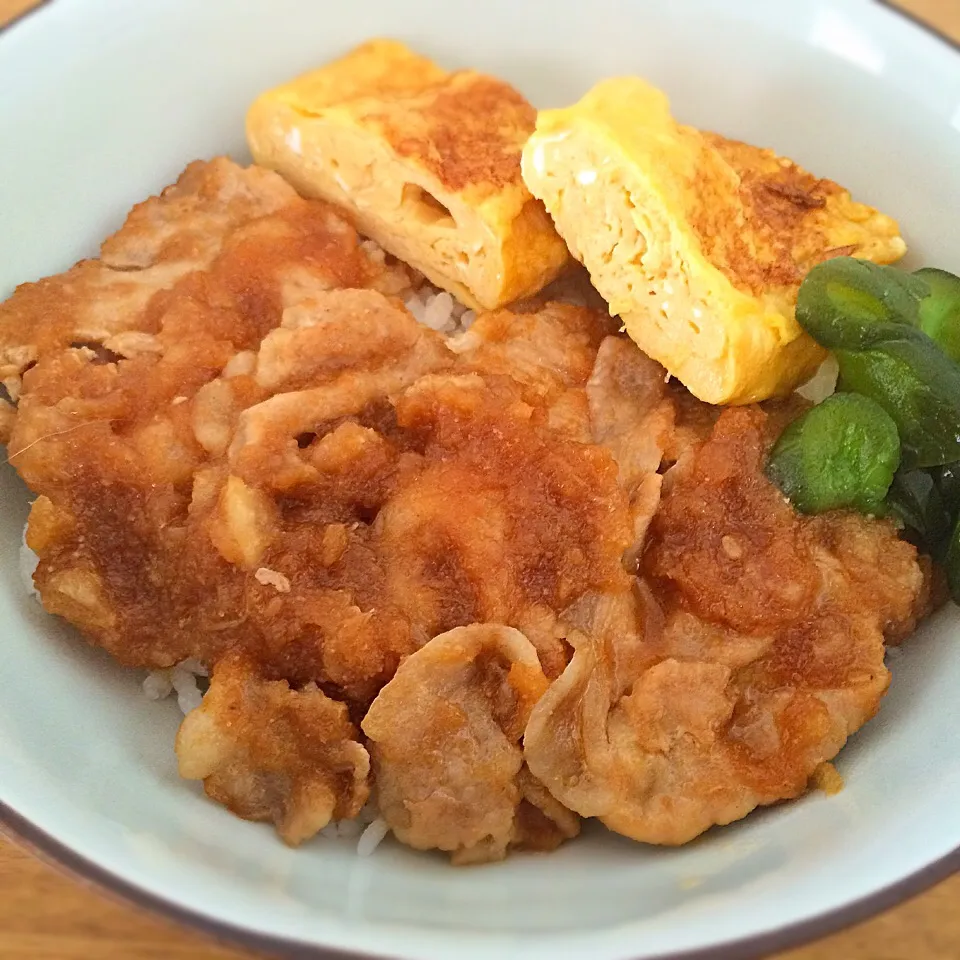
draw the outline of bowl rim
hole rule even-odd
[[[150,891],[91,860],[60,841],[0,799],[0,835],[70,879],[87,886],[116,902],[165,919],[227,946],[263,953],[281,960],[394,960],[388,955],[326,947],[264,933],[222,920],[189,908]],[[709,947],[661,953],[647,960],[755,960],[823,938],[885,912],[930,889],[960,871],[960,845],[935,861],[872,893],[832,909],[764,933],[745,936]],[[960,42],[891,0],[872,0],[889,15],[922,32],[960,57]],[[47,11],[54,0],[39,0],[0,27],[2,36],[24,21]]]
[[[68,877],[93,888],[111,899],[173,922],[221,943],[285,960],[395,960],[387,954],[337,949],[264,933],[221,920],[171,901],[124,878],[71,849],[0,800],[0,834]],[[742,937],[709,947],[656,954],[647,960],[755,960],[818,940],[869,919],[918,895],[960,871],[960,851],[959,847],[917,871],[869,895],[819,914],[765,933]]]

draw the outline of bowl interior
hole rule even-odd
[[[22,585],[17,554],[30,496],[8,465],[0,469],[0,624],[0,801],[61,842],[137,887],[239,928],[311,944],[412,958],[482,957],[656,957],[776,930],[872,894],[960,847],[960,616],[955,608],[944,610],[892,657],[894,683],[879,716],[848,744],[838,763],[848,788],[833,800],[818,795],[757,814],[677,851],[641,847],[596,828],[550,857],[518,856],[501,865],[453,871],[443,859],[384,844],[370,859],[357,859],[348,841],[317,841],[296,852],[284,848],[269,829],[236,820],[177,777],[171,743],[179,720],[174,702],[150,703],[139,694],[140,674],[122,671],[41,610]],[[0,123],[8,149],[0,151],[0,214],[8,243],[0,267],[0,294],[90,254],[133,204],[172,180],[190,159],[227,153],[244,160],[243,113],[255,93],[375,35],[399,36],[449,66],[474,66],[511,79],[538,107],[570,102],[601,76],[639,72],[667,90],[681,119],[777,149],[901,220],[914,262],[960,270],[960,237],[948,199],[960,194],[960,56],[866,0],[780,4],[688,0],[683,4],[609,0],[459,4],[429,0],[334,5],[303,0],[140,0],[60,0],[0,37]]]

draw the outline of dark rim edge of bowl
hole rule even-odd
[[[391,960],[386,956],[324,948],[248,930],[188,909],[143,889],[72,850],[0,800],[0,832],[51,866],[87,885],[91,885],[116,900],[187,927],[223,944],[295,960]],[[745,937],[712,947],[659,955],[651,960],[754,960],[814,941],[864,921],[914,897],[960,871],[960,846],[941,858],[890,885],[843,906],[763,934]],[[890,0],[876,0],[878,5],[960,54],[960,43],[916,15],[897,6]],[[0,35],[51,5],[53,0],[41,0],[0,27]]]
[[[393,960],[389,955],[327,948],[243,928],[190,909],[142,888],[81,855],[0,801],[0,832],[47,863],[87,885],[91,884],[112,898],[193,929],[220,943],[288,960]],[[845,905],[765,933],[744,937],[714,946],[659,954],[648,960],[755,960],[820,939],[897,906],[960,871],[960,846],[943,857],[880,890]]]

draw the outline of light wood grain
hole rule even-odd
[[[33,7],[38,5],[37,0],[0,0],[0,24],[6,23],[14,19]]]
[[[250,955],[223,948],[195,934],[111,900],[42,863],[0,838],[0,959],[5,960],[242,960]],[[777,960],[957,960],[960,954],[960,875],[908,903],[866,923],[815,944],[782,955]],[[960,0],[903,0],[902,5],[960,41]],[[35,4],[35,0],[0,0],[0,24],[8,21]]]
[[[909,12],[918,18],[937,27],[940,31],[960,42],[960,0],[900,0],[896,5]]]

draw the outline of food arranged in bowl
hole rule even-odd
[[[288,844],[363,824],[366,850],[387,833],[465,864],[501,859],[513,849],[549,850],[576,836],[585,817],[643,843],[679,845],[768,804],[841,785],[829,762],[879,707],[890,680],[884,652],[960,586],[960,280],[942,271],[897,271],[905,246],[896,222],[772,152],[677,124],[662,93],[634,77],[603,81],[571,108],[539,113],[506,83],[472,71],[448,72],[393,41],[373,41],[330,65],[260,96],[246,118],[254,167],[222,159],[192,162],[173,186],[136,207],[95,259],[18,290],[0,309],[0,433],[12,463],[36,494],[26,534],[41,602],[127,666],[148,669],[147,693],[178,692],[186,714],[175,743],[181,774],[241,817],[272,822]],[[840,391],[817,405],[795,389],[834,370]]]

